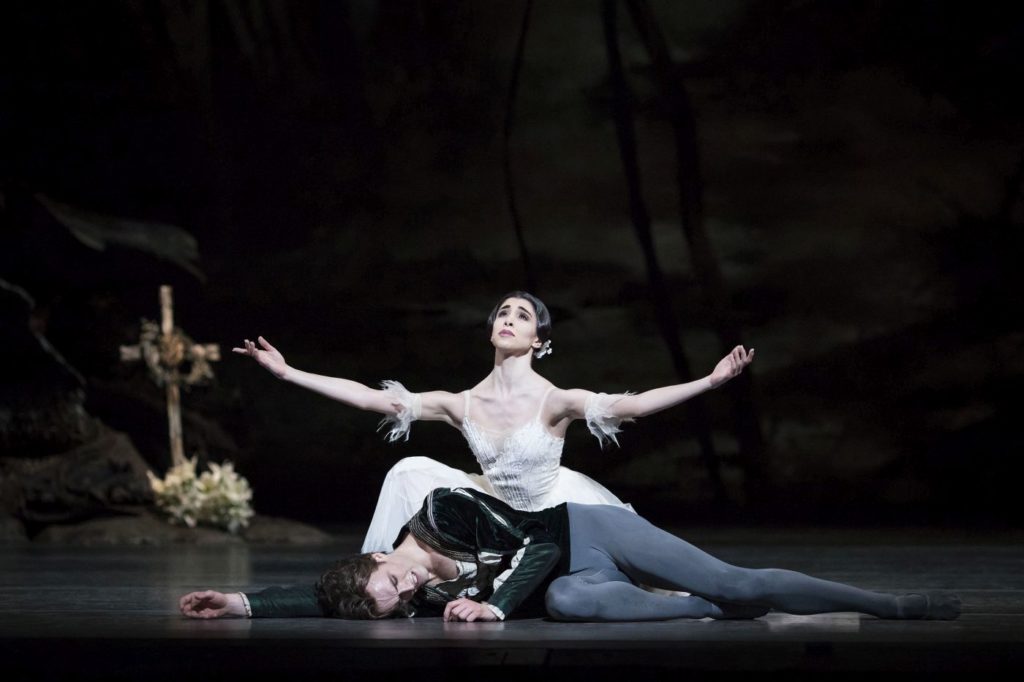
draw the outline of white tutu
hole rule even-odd
[[[581,504],[595,504],[619,506],[634,511],[631,504],[622,502],[617,496],[595,480],[577,471],[561,466],[556,484],[547,497],[544,507],[550,507],[565,502],[571,502]]]
[[[362,547],[362,552],[391,551],[401,529],[414,514],[419,511],[427,494],[437,487],[463,487],[470,488],[499,497],[483,474],[470,474],[427,457],[415,456],[402,459],[389,471],[384,481],[372,520]],[[624,503],[603,486],[587,476],[566,467],[560,467],[557,480],[547,496],[544,507],[554,506],[563,502],[574,502],[582,504],[610,504],[632,510],[632,506]]]

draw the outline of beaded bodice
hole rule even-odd
[[[548,505],[546,501],[558,478],[564,440],[549,433],[541,420],[544,405],[551,388],[545,393],[535,417],[511,432],[497,433],[483,428],[471,418],[471,397],[468,391],[464,392],[465,408],[462,424],[462,431],[484,474],[500,497],[514,508],[526,511],[536,511]]]

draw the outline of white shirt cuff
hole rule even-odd
[[[505,615],[502,610],[495,606],[489,603],[483,604],[490,609],[497,617],[501,621],[505,620]]]
[[[252,611],[250,603],[245,593],[241,592],[238,592],[245,610],[246,616],[248,618],[252,618]]]

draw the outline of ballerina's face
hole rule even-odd
[[[534,349],[540,348],[541,343],[537,335],[537,316],[533,305],[527,300],[520,298],[509,298],[504,301],[499,308],[492,327],[491,342],[496,349],[515,353],[529,352]]]

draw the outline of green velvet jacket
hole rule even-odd
[[[518,511],[498,499],[473,490],[439,488],[429,493],[420,511],[406,524],[395,543],[396,547],[409,533],[441,554],[455,560],[474,563],[478,568],[473,599],[494,605],[505,617],[544,615],[544,594],[548,585],[555,577],[569,573],[569,523],[565,504],[535,512]],[[253,617],[323,616],[312,585],[287,587],[274,587],[255,593],[247,593]],[[446,603],[454,598],[436,587],[426,586],[418,591],[412,602],[417,615],[441,615]]]

